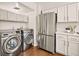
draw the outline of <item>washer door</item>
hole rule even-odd
[[[13,36],[9,36],[8,39],[7,38],[3,45],[3,48],[6,53],[13,53],[18,50],[21,45],[21,41],[20,37],[19,37],[12,35]]]

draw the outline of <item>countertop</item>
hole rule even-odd
[[[65,32],[56,32],[56,34],[60,34],[67,35],[78,36],[79,36],[79,34],[75,33],[71,33]]]

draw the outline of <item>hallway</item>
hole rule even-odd
[[[41,49],[39,49],[36,47],[32,47],[28,49],[19,55],[24,56],[64,56],[62,55],[57,53],[55,54],[50,53]]]

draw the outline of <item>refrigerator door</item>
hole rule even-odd
[[[44,15],[39,15],[39,33],[42,33],[42,16]]]
[[[46,25],[47,21],[47,14],[42,14],[40,15],[39,16],[39,26],[40,28],[39,33],[46,34],[46,30],[47,24]]]
[[[54,35],[55,31],[55,27],[57,27],[55,25],[56,21],[55,17],[55,13],[51,12],[53,13],[48,13],[47,16],[47,35]]]
[[[45,44],[46,46],[45,42],[46,44],[45,39],[46,39],[45,35],[38,35],[40,36],[39,47],[43,49],[46,49],[46,47]]]
[[[46,36],[46,50],[50,52],[54,53],[54,37],[52,36]]]
[[[43,42],[44,44],[43,48],[46,49],[46,37],[47,36],[43,35],[44,37],[43,41],[44,40]]]
[[[55,40],[54,42],[55,37],[54,36],[55,32],[56,28],[55,30],[56,26],[56,16],[54,12],[49,13],[41,14],[39,17],[40,23],[40,27],[39,25],[40,29],[39,33],[41,34],[39,34],[40,38],[39,47],[46,50],[51,52],[54,53],[55,45],[54,47],[55,42],[54,44]]]
[[[39,35],[39,47],[42,48],[43,48],[43,36],[41,35]]]
[[[43,14],[43,19],[42,17],[43,25],[43,32],[41,33],[46,34],[47,30],[47,14]]]

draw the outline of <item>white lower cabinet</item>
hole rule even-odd
[[[56,37],[56,52],[59,53],[66,55],[68,53],[64,50],[66,50],[66,41],[67,43],[66,39],[67,41],[67,37],[68,36],[64,35],[57,34]]]
[[[68,53],[68,55],[73,56],[79,56],[79,43],[75,42],[69,42]]]
[[[69,39],[68,42],[69,42],[68,45],[68,55],[73,56],[79,56],[79,37],[77,37],[69,36],[68,39]]]
[[[57,43],[56,46],[56,52],[63,54],[65,54],[65,45],[64,47],[65,41],[63,40],[59,39],[55,42]]]
[[[69,35],[65,34],[67,35],[56,34],[56,52],[62,54],[70,56],[79,56],[79,36]]]

